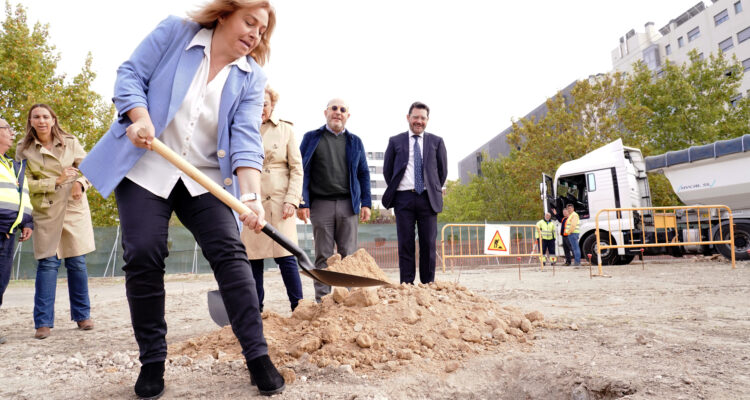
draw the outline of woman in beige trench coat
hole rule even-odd
[[[266,215],[266,220],[292,241],[297,242],[296,220],[294,217],[301,198],[303,171],[300,152],[295,139],[291,123],[280,120],[272,115],[279,95],[269,87],[266,87],[263,107],[261,131],[265,154],[261,180],[262,201]],[[263,286],[263,259],[273,257],[280,269],[292,310],[294,310],[303,296],[301,282],[296,259],[287,251],[264,234],[260,234],[244,229],[241,234],[242,240],[246,247],[256,285],[259,301],[260,310],[263,310],[264,291]]]
[[[35,222],[34,243],[34,254],[38,262],[35,286],[34,307],[35,338],[42,339],[48,337],[54,324],[54,307],[58,270],[63,258],[67,272],[71,317],[83,331],[93,329],[93,322],[90,317],[90,303],[88,291],[88,278],[84,255],[95,249],[93,231],[89,207],[85,191],[89,186],[88,180],[79,173],[77,167],[87,154],[76,138],[60,129],[55,112],[46,104],[35,104],[29,112],[25,138],[19,143],[16,153],[17,160],[27,159],[26,173],[33,210],[32,215]]]

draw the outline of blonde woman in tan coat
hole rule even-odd
[[[85,193],[90,183],[79,172],[77,167],[87,154],[76,138],[61,129],[54,111],[47,104],[34,104],[29,112],[25,138],[19,143],[16,153],[17,160],[27,160],[26,178],[28,182],[35,224],[34,241],[34,255],[38,262],[35,286],[34,308],[35,338],[43,339],[49,336],[54,324],[54,307],[58,270],[64,258],[67,271],[68,287],[72,320],[76,322],[79,329],[90,330],[94,325],[90,317],[90,303],[88,291],[88,279],[85,255],[95,249],[93,231],[89,207]]]
[[[291,123],[279,119],[272,114],[279,97],[278,93],[267,86],[265,90],[261,132],[265,154],[261,180],[262,201],[267,221],[293,242],[297,242],[297,235],[295,214],[301,198],[303,171],[300,151],[297,145]],[[263,267],[265,258],[273,258],[278,265],[284,282],[292,310],[294,310],[303,296],[301,282],[296,259],[286,250],[271,240],[268,236],[244,229],[240,235],[246,247],[256,285],[260,309],[263,310],[264,291],[263,286]]]

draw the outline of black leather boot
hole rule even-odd
[[[248,369],[251,375],[251,381],[256,384],[261,395],[270,396],[274,394],[281,393],[285,388],[285,381],[271,361],[268,355],[264,355],[251,360],[247,360]]]
[[[142,365],[139,375],[134,388],[135,394],[141,399],[148,400],[157,399],[163,395],[165,386],[163,376],[164,378],[165,365],[163,360],[162,362],[152,363]]]

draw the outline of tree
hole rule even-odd
[[[547,114],[539,120],[532,118],[514,121],[506,140],[514,149],[505,159],[484,161],[481,166],[482,176],[474,176],[468,185],[451,187],[445,200],[446,209],[441,217],[445,221],[532,220],[539,218],[541,211],[538,186],[542,173],[552,174],[562,163],[576,158],[618,138],[622,138],[625,145],[640,148],[646,156],[739,136],[747,132],[750,121],[750,99],[737,97],[743,74],[743,67],[735,58],[730,62],[720,53],[703,60],[694,50],[688,62],[680,66],[667,62],[657,76],[642,63],[635,64],[633,73],[628,75],[617,73],[596,76],[577,82],[568,98],[560,93],[546,101]],[[649,179],[653,205],[681,204],[664,175],[650,174]]]
[[[636,64],[623,94],[625,103],[619,112],[627,122],[629,131],[633,133],[633,138],[646,155],[653,155],[739,136],[747,132],[750,121],[750,98],[738,98],[743,76],[743,66],[734,58],[730,63],[721,51],[705,60],[694,50],[689,53],[690,61],[678,66],[668,61],[656,76],[641,62]]]
[[[36,23],[32,29],[28,28],[26,10],[19,4],[15,10],[6,1],[5,16],[0,33],[0,57],[3,61],[0,65],[0,115],[7,120],[18,136],[19,141],[25,134],[27,112],[34,103],[47,103],[55,110],[60,126],[69,133],[77,137],[86,150],[90,149],[106,131],[114,115],[114,107],[104,102],[100,95],[91,89],[91,84],[95,78],[95,73],[91,70],[92,54],[86,57],[81,72],[68,81],[65,74],[56,74],[55,70],[60,57],[54,50],[54,46],[48,44],[48,25]],[[92,219],[95,226],[114,225],[117,213],[113,197],[108,200],[103,198],[92,188],[87,193],[92,212]],[[15,148],[8,152],[13,156]]]

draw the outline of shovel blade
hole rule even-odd
[[[348,287],[364,287],[377,286],[389,284],[390,283],[372,278],[355,275],[332,271],[319,269],[310,269],[303,272],[307,272],[308,276],[317,281],[331,286]]]
[[[218,290],[214,290],[207,292],[207,298],[209,313],[212,320],[218,325],[223,327],[231,324],[221,295]]]

